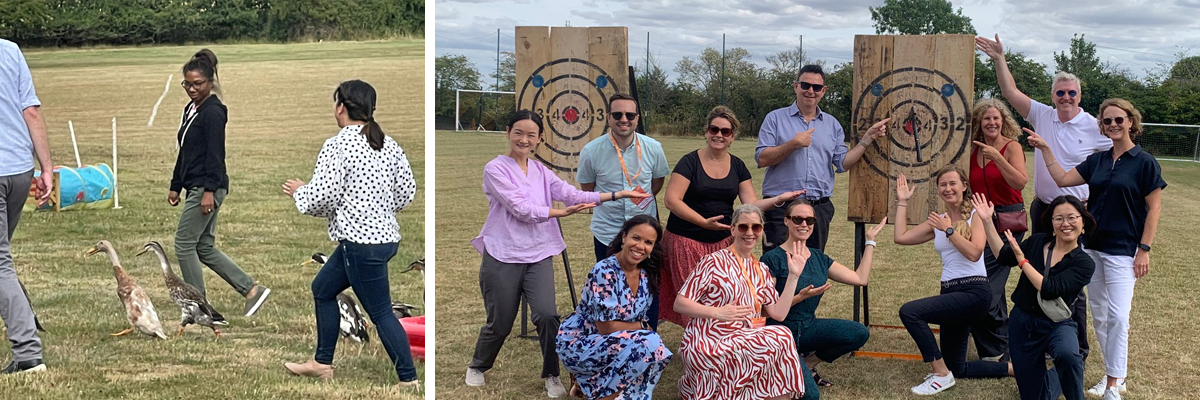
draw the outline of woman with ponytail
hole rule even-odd
[[[915,190],[909,187],[906,177],[902,174],[897,178],[897,207],[895,217],[894,242],[903,245],[918,245],[932,240],[942,262],[940,285],[941,289],[938,295],[908,302],[899,309],[899,317],[921,352],[924,362],[930,363],[932,371],[921,384],[910,388],[913,393],[919,395],[933,395],[955,385],[955,378],[1003,377],[1012,375],[1010,364],[990,361],[966,361],[969,328],[981,318],[990,318],[988,313],[991,297],[986,270],[982,256],[986,238],[981,217],[975,213],[971,200],[972,196],[967,174],[955,165],[948,165],[935,174],[936,192],[946,210],[946,213],[931,213],[927,220],[910,229],[907,225],[906,211],[908,202]],[[941,349],[929,324],[940,324]]]
[[[217,57],[209,49],[201,49],[182,68],[184,80],[181,84],[191,100],[184,109],[177,135],[178,154],[170,185],[168,204],[176,207],[180,202],[180,193],[186,190],[186,198],[175,236],[175,250],[184,280],[205,293],[202,265],[210,268],[242,295],[246,298],[244,316],[250,316],[257,312],[270,293],[270,288],[259,285],[225,254],[215,248],[215,228],[218,214],[229,189],[229,178],[226,172],[225,155],[225,128],[227,120],[227,107],[221,102],[217,71]]]
[[[417,186],[405,154],[396,141],[386,136],[374,119],[376,93],[373,87],[359,79],[340,83],[334,94],[334,115],[340,129],[337,135],[326,140],[319,153],[312,180],[307,184],[297,179],[289,180],[282,185],[284,193],[293,198],[298,210],[304,214],[327,218],[329,238],[339,243],[312,282],[316,318],[317,346],[313,359],[303,364],[286,363],[285,367],[291,374],[331,379],[333,374],[333,357],[338,337],[340,317],[336,296],[351,286],[374,324],[403,387],[419,386],[406,333],[392,312],[387,263],[395,256],[401,236],[395,214],[412,202]]]

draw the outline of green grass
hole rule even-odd
[[[189,327],[180,340],[156,341],[144,336],[109,337],[127,326],[108,260],[102,255],[85,257],[83,251],[102,238],[114,243],[125,267],[155,302],[166,330],[173,334],[180,315],[168,295],[153,257],[132,257],[145,241],[159,240],[170,254],[179,211],[165,202],[176,152],[174,143],[179,112],[188,99],[178,85],[180,66],[201,46],[122,48],[30,52],[28,57],[48,129],[55,164],[75,165],[67,122],[73,120],[83,163],[111,163],[111,118],[118,118],[120,210],[25,213],[12,243],[16,266],[48,331],[42,335],[49,372],[32,376],[0,377],[0,397],[50,399],[101,398],[421,398],[419,392],[397,390],[395,373],[374,332],[370,344],[338,346],[335,381],[325,384],[287,375],[281,363],[310,359],[316,342],[310,283],[317,269],[297,265],[318,250],[329,254],[335,245],[327,237],[325,220],[299,214],[279,187],[288,177],[309,180],[320,144],[338,130],[332,115],[332,91],[341,80],[360,78],[374,85],[379,94],[377,120],[405,149],[419,185],[415,202],[399,214],[403,238],[390,275],[393,300],[424,306],[424,285],[420,274],[402,274],[398,271],[424,254],[424,41],[323,43],[287,45],[211,45],[221,61],[219,68],[229,114],[226,145],[231,188],[219,218],[218,246],[258,281],[273,288],[272,297],[253,318],[241,317],[243,299],[213,272],[205,272],[209,300],[231,320],[218,341],[207,328]],[[175,75],[152,128],[146,123],[168,75]],[[424,379],[424,363],[417,362],[418,372]]]
[[[482,388],[466,387],[462,380],[479,330],[485,319],[477,281],[480,257],[467,242],[478,234],[488,207],[480,187],[483,164],[508,148],[501,134],[437,131],[438,192],[437,273],[437,394],[451,398],[527,399],[545,396],[539,376],[541,358],[535,341],[516,338],[518,324]],[[1200,387],[1195,378],[1200,374],[1200,339],[1197,335],[1200,307],[1195,300],[1196,264],[1200,252],[1191,241],[1200,232],[1195,223],[1200,217],[1194,198],[1200,198],[1200,163],[1163,162],[1164,179],[1170,184],[1164,195],[1164,211],[1151,262],[1151,273],[1139,281],[1132,314],[1129,359],[1129,390],[1125,399],[1192,398]],[[900,326],[897,311],[902,303],[937,293],[940,263],[932,245],[901,246],[890,243],[891,226],[881,231],[871,287],[871,323]],[[823,376],[837,384],[821,391],[825,398],[880,399],[913,398],[908,389],[930,370],[921,362],[847,357],[819,368]],[[593,264],[589,215],[577,215],[562,220],[577,291]],[[838,209],[827,249],[832,258],[849,265],[853,260],[853,224],[844,221],[849,179],[845,174],[838,176],[833,202]],[[1018,398],[1015,383],[1010,379],[969,379],[940,395],[939,399]],[[918,354],[916,346],[904,330],[872,329],[872,336],[863,350]],[[852,313],[852,288],[837,284],[824,296],[818,317],[850,319]],[[676,385],[683,371],[681,359],[677,357],[667,368],[655,394],[655,399],[679,399]],[[699,138],[660,138],[670,162],[703,144]],[[1094,334],[1090,335],[1093,353],[1086,366],[1086,386],[1096,383],[1104,372]],[[556,257],[559,313],[565,316],[572,311],[560,257]],[[668,346],[677,351],[683,331],[679,326],[664,322],[659,330]],[[735,144],[732,151],[744,160],[752,160],[754,141],[742,140]],[[763,169],[751,168],[756,188],[760,187]],[[1010,276],[1008,294],[1016,286],[1016,272]],[[1025,190],[1025,199],[1032,199],[1032,183]]]

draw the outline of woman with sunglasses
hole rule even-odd
[[[901,173],[897,179],[897,206],[895,216],[894,242],[901,245],[918,245],[932,240],[942,262],[940,295],[906,302],[899,310],[900,319],[920,350],[924,362],[931,364],[932,372],[926,376],[922,383],[911,388],[912,393],[919,395],[933,395],[953,386],[956,378],[1002,377],[1011,375],[1011,366],[1007,363],[988,361],[966,361],[968,338],[971,326],[980,318],[987,318],[991,295],[982,255],[986,238],[981,218],[973,209],[971,201],[971,189],[966,180],[967,175],[955,165],[951,164],[939,170],[935,177],[938,195],[947,211],[943,213],[930,213],[927,220],[910,229],[907,225],[907,203],[916,189],[909,187],[906,177]],[[941,349],[928,324],[940,324]]]
[[[610,399],[650,400],[663,371],[673,355],[656,332],[650,329],[648,311],[658,288],[661,246],[657,242],[663,230],[654,216],[641,214],[626,221],[608,248],[608,257],[597,263],[588,276],[581,293],[581,299],[574,313],[566,318],[558,330],[557,350],[567,370],[572,373],[584,396],[589,399]]]
[[[405,330],[393,314],[387,263],[396,255],[401,237],[396,214],[413,201],[417,184],[404,151],[395,140],[387,136],[374,117],[377,96],[374,87],[359,79],[340,83],[333,95],[335,120],[341,129],[335,136],[326,140],[319,153],[312,180],[307,184],[297,179],[285,181],[283,192],[292,197],[298,210],[305,214],[327,218],[329,238],[339,243],[314,278],[311,286],[315,303],[317,343],[314,358],[303,364],[286,363],[285,368],[294,375],[331,378],[334,371],[332,365],[341,322],[338,295],[351,286],[374,324],[402,387],[416,387],[420,385]]]
[[[180,205],[180,193],[186,189],[186,198],[175,235],[175,251],[184,281],[205,293],[203,266],[209,267],[246,299],[243,314],[248,317],[256,313],[271,292],[269,288],[259,285],[223,252],[215,248],[215,227],[218,215],[229,189],[229,178],[226,171],[225,131],[227,119],[227,108],[220,99],[221,92],[217,72],[217,58],[210,49],[201,49],[182,68],[184,79],[182,85],[191,101],[185,106],[177,135],[178,154],[167,200],[172,207]]]
[[[1019,142],[1015,140],[1020,134],[1019,126],[1013,118],[1006,104],[997,99],[982,99],[976,102],[971,114],[971,124],[973,145],[969,174],[970,186],[980,193],[985,193],[990,201],[994,202],[996,213],[989,217],[995,219],[1001,213],[1016,213],[1023,219],[1025,207],[1022,192],[1028,180],[1025,161],[1025,154]],[[983,360],[1000,361],[1008,351],[1006,285],[1011,271],[997,263],[993,247],[985,246],[983,254],[991,295],[989,318],[980,319],[971,331],[978,354]],[[1012,230],[1018,240],[1024,237],[1025,230]]]
[[[756,261],[753,252],[758,245],[763,231],[763,215],[761,209],[751,204],[744,204],[733,212],[730,233],[734,238],[731,246],[703,257],[692,274],[684,282],[674,305],[676,312],[691,317],[683,336],[680,349],[684,362],[684,373],[678,384],[683,399],[720,399],[741,400],[764,399],[789,399],[804,393],[805,389],[802,368],[791,333],[783,326],[766,326],[766,316],[779,320],[786,318],[793,296],[784,293],[793,293],[807,260],[802,243],[795,243],[787,259],[788,273],[781,293],[775,290],[776,283],[766,265]]]
[[[1114,142],[1111,149],[1095,153],[1068,172],[1059,165],[1045,140],[1029,129],[1029,144],[1040,149],[1053,179],[1061,187],[1088,184],[1088,209],[1098,222],[1096,230],[1085,237],[1085,250],[1095,262],[1096,269],[1088,288],[1094,326],[1105,363],[1106,379],[1089,389],[1089,393],[1102,396],[1106,400],[1120,399],[1126,387],[1129,318],[1135,282],[1149,272],[1149,256],[1160,216],[1162,191],[1167,185],[1161,176],[1161,168],[1154,157],[1132,141],[1143,133],[1140,112],[1127,100],[1116,98],[1105,100],[1100,107],[1100,131]]]
[[[674,302],[682,282],[688,277],[700,258],[728,246],[731,242],[729,219],[735,198],[746,204],[752,204],[762,209],[779,206],[798,197],[803,191],[788,192],[772,198],[759,199],[752,182],[750,172],[742,160],[729,152],[739,128],[739,120],[727,106],[717,106],[710,111],[705,136],[705,146],[682,157],[676,164],[669,180],[664,198],[666,208],[671,211],[662,242],[664,246],[660,317],[683,327],[687,326],[689,318],[674,311]]]
[[[866,286],[872,265],[876,236],[886,224],[886,218],[878,224],[865,232],[866,244],[859,267],[853,270],[833,260],[819,249],[806,247],[806,243],[816,228],[817,220],[814,207],[804,199],[796,199],[787,206],[784,219],[788,232],[788,239],[778,247],[766,252],[760,260],[776,279],[776,289],[783,293],[785,280],[789,274],[788,261],[794,249],[800,249],[807,261],[796,285],[796,291],[788,293],[791,306],[785,320],[767,320],[768,325],[783,325],[791,331],[797,350],[804,362],[805,400],[819,399],[819,388],[833,385],[816,373],[815,366],[821,362],[831,363],[838,358],[862,347],[869,338],[868,328],[858,322],[839,319],[815,318],[815,311],[820,303],[823,293],[831,287],[830,280],[854,286]]]
[[[997,255],[1001,265],[1019,267],[1021,272],[1017,286],[1012,295],[1013,304],[1009,325],[1012,368],[1022,400],[1057,399],[1061,394],[1069,400],[1084,399],[1083,380],[1083,359],[1078,347],[1078,329],[1087,329],[1078,326],[1071,316],[1074,301],[1093,276],[1095,264],[1079,244],[1080,235],[1095,229],[1096,223],[1079,199],[1070,195],[1060,196],[1052,201],[1048,211],[1039,217],[1054,229],[1049,233],[1039,233],[1022,242],[1009,231],[1005,231],[1007,242],[1002,240],[990,218],[994,207],[982,194],[976,194],[971,201],[984,223],[989,246],[999,249]],[[1044,302],[1061,299],[1061,306],[1053,319],[1042,309]],[[1053,359],[1054,367],[1047,371],[1045,364],[1045,354]]]
[[[538,335],[543,358],[541,374],[549,397],[560,397],[567,394],[559,378],[559,360],[555,350],[555,338],[560,322],[556,310],[552,256],[561,253],[566,247],[556,220],[593,207],[599,202],[649,197],[649,193],[626,190],[617,192],[599,193],[582,191],[557,177],[552,171],[532,158],[537,145],[541,142],[543,125],[541,117],[529,110],[520,110],[513,115],[506,129],[509,150],[485,165],[482,187],[489,203],[489,212],[480,234],[470,242],[482,256],[479,278],[487,318],[477,340],[474,355],[467,369],[465,381],[470,386],[481,386],[485,384],[484,372],[492,367],[514,323],[522,295],[529,305]],[[554,209],[554,201],[564,202],[566,209]]]

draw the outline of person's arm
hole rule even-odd
[[[1152,246],[1155,236],[1162,208],[1161,201],[1162,187],[1158,187],[1151,192],[1145,199],[1148,207],[1148,212],[1144,224],[1144,228],[1140,243]],[[1134,258],[1134,264],[1135,278],[1140,278],[1146,275],[1149,269],[1149,253],[1138,248]]]
[[[581,153],[584,154],[579,158],[576,176],[576,180],[579,184],[579,189],[588,192],[594,192],[596,187],[596,173],[595,169],[592,165],[592,158],[588,156],[589,154],[589,148],[586,144]]]
[[[35,105],[24,109],[22,115],[28,129],[31,140],[39,167],[42,172],[36,183],[38,201],[43,202],[49,199],[53,185],[53,165],[49,149],[48,138],[43,117],[40,112],[40,106]]]
[[[698,226],[712,230],[729,230],[729,225],[719,222],[724,216],[719,215],[708,218],[702,216],[683,201],[683,197],[691,183],[689,179],[677,172],[673,173],[670,181],[667,185],[664,197],[665,203],[665,207],[675,216]]]
[[[403,150],[397,143],[398,159],[400,169],[393,188],[393,197],[395,206],[393,213],[400,211],[409,205],[414,199],[416,191],[416,184],[411,167]]]
[[[795,199],[805,192],[804,190],[787,192],[774,197],[759,199],[754,188],[752,181],[748,179],[739,183],[739,199],[742,204],[751,204],[765,211],[777,207],[783,207],[789,202]]]
[[[1029,134],[1028,139],[1030,145],[1040,150],[1048,172],[1059,187],[1077,186],[1086,183],[1085,179],[1078,170],[1083,165],[1085,168],[1088,161],[1085,161],[1070,171],[1065,171],[1062,166],[1058,163],[1053,152],[1043,138],[1035,132],[1027,128],[1022,129]]]
[[[347,166],[343,161],[343,150],[339,147],[336,136],[325,141],[319,152],[312,177],[309,183],[298,187],[292,194],[297,210],[303,214],[327,218],[333,216],[336,210],[337,202],[343,191],[345,177],[348,172]]]
[[[887,118],[872,125],[864,134],[862,139],[852,148],[847,152],[842,162],[842,170],[847,170],[851,168],[860,160],[862,156],[873,141],[886,135],[887,125],[891,118]]]
[[[661,148],[661,143],[652,154],[654,164],[652,171],[651,191],[653,196],[657,197],[661,192],[666,182],[666,178],[671,172],[669,169],[665,155]]]
[[[977,214],[971,216],[972,220],[967,229],[971,229],[971,238],[967,239],[964,235],[960,233],[946,236],[950,243],[955,246],[956,250],[967,259],[973,262],[978,261],[982,255],[983,248],[986,240],[986,235],[984,231],[983,222],[978,220],[979,216]],[[929,217],[928,221],[933,228],[940,231],[945,231],[952,226],[951,219],[947,216],[943,216],[932,212]]]
[[[1051,276],[1041,279],[1039,290],[1039,294],[1043,299],[1048,300],[1062,297],[1071,292],[1077,292],[1081,290],[1089,284],[1095,268],[1094,261],[1088,255],[1083,255],[1069,260],[1070,265]]]
[[[798,132],[794,138],[776,146],[762,147],[762,141],[760,138],[760,149],[756,155],[756,159],[759,168],[763,168],[777,165],[796,150],[811,145],[811,136],[816,127],[803,132]]]
[[[202,121],[205,143],[204,161],[205,169],[202,181],[205,193],[214,192],[220,189],[221,183],[226,175],[225,155],[225,143],[227,115],[219,107],[208,107]]]
[[[855,286],[866,286],[869,281],[869,277],[873,261],[874,252],[877,245],[873,244],[877,235],[887,223],[886,216],[881,222],[866,231],[864,235],[865,239],[868,243],[864,248],[860,262],[856,270],[852,270],[846,266],[834,261],[829,270],[829,278],[835,281],[845,284]]]
[[[983,193],[975,193],[971,199],[977,214],[983,222],[987,245],[993,250],[994,254],[999,254],[999,249],[1003,248],[1003,242],[992,220],[994,213],[994,205],[989,201]]]
[[[651,184],[651,194],[654,198],[659,194],[665,183],[666,179],[665,177],[658,177],[652,179]]]
[[[785,320],[790,309],[793,304],[794,295],[798,279],[804,268],[807,262],[808,257],[801,254],[804,250],[805,243],[797,240],[793,245],[791,252],[787,254],[787,260],[789,273],[786,279],[783,289],[776,292],[773,286],[769,292],[773,295],[776,295],[775,301],[771,304],[764,307],[763,313],[767,316],[778,321]],[[752,293],[756,297],[760,295],[759,293]]]
[[[907,221],[907,204],[915,190],[909,187],[905,176],[901,173],[897,179],[897,187],[896,220],[894,224],[894,243],[902,245],[914,245],[924,243],[934,239],[934,233],[928,222],[923,222],[911,229],[908,228]]]
[[[978,147],[986,160],[991,160],[999,169],[1006,184],[1015,190],[1019,191],[1023,190],[1028,180],[1026,169],[1024,152],[1019,150],[1019,143],[1014,140],[1009,144],[1017,142],[1018,148],[1005,154],[1001,154],[999,150],[980,141],[974,141],[975,146]]]
[[[1005,98],[1023,118],[1028,119],[1029,112],[1031,107],[1031,99],[1017,88],[1015,81],[1008,67],[1003,47],[997,33],[994,41],[983,37],[976,37],[976,47],[987,55],[992,59],[996,72],[998,84],[1002,94]]]

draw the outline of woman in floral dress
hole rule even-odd
[[[650,400],[664,368],[672,356],[657,333],[648,329],[647,312],[658,287],[660,250],[655,244],[663,231],[655,218],[647,215],[639,215],[627,221],[607,250],[610,256],[600,261],[589,274],[576,311],[563,322],[558,333],[556,349],[567,370],[574,375],[585,396],[590,399],[609,399]]]
[[[784,326],[765,326],[765,316],[782,321],[789,311],[791,295],[780,295],[766,265],[759,263],[753,253],[762,235],[763,223],[762,211],[753,205],[742,205],[733,214],[731,232],[734,238],[732,246],[705,256],[681,287],[674,306],[677,312],[692,317],[685,330],[681,345],[685,371],[678,386],[684,399],[788,399],[804,393],[802,370],[791,332]],[[795,293],[795,286],[807,260],[800,250],[800,242],[788,260],[789,273],[782,293]]]

